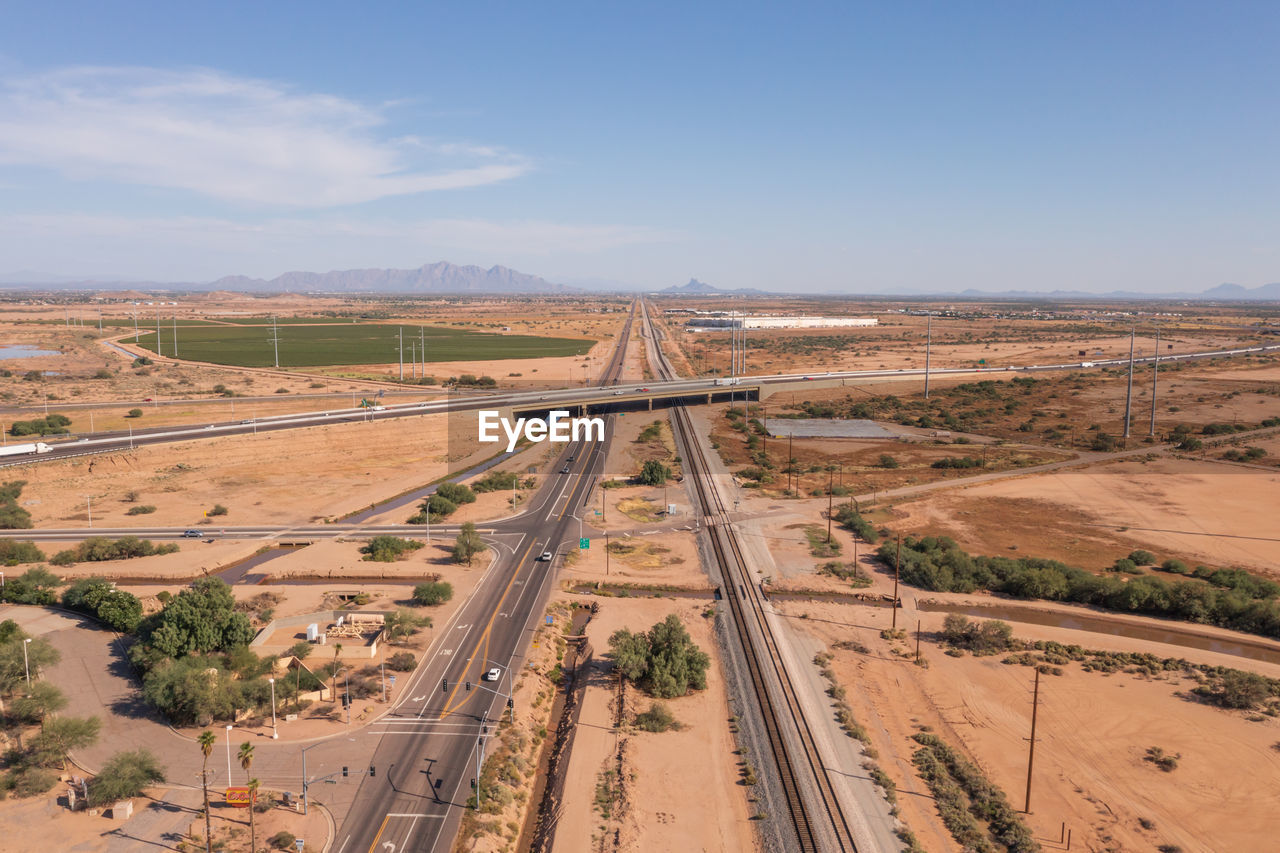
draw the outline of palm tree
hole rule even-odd
[[[212,853],[211,838],[211,822],[208,789],[207,763],[216,742],[216,737],[212,731],[206,730],[200,734],[197,740],[203,755],[202,784],[204,800],[204,809],[206,825],[206,853]]]
[[[250,791],[249,815],[250,819],[251,841],[250,853],[257,853],[256,842],[256,830],[254,817],[255,807],[255,796],[258,785],[258,780],[249,778],[249,772],[254,756],[254,746],[246,741],[241,746],[238,753],[238,759],[240,764],[245,771]]]

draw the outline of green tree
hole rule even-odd
[[[198,579],[187,589],[170,599],[158,616],[145,627],[143,639],[167,657],[176,658],[195,652],[223,651],[238,645],[245,645],[254,637],[248,615],[234,611],[235,600],[228,585],[218,577]]]
[[[146,786],[165,781],[165,775],[157,757],[147,749],[140,749],[135,751],[121,752],[110,757],[89,785],[89,803],[97,808],[141,795]]]
[[[62,710],[67,704],[67,699],[60,689],[53,685],[43,681],[35,681],[25,694],[13,700],[10,707],[11,714],[23,722],[33,724],[38,723],[43,726],[45,720],[51,713]]]
[[[638,482],[644,485],[653,486],[661,485],[672,476],[671,469],[657,460],[648,460],[644,464],[638,477]]]
[[[609,639],[610,649],[619,673],[653,695],[662,698],[672,698],[684,695],[692,689],[706,689],[706,672],[710,664],[710,657],[694,644],[683,624],[674,613],[655,625],[645,634],[635,634],[625,629],[615,632]]]
[[[32,742],[32,754],[39,765],[48,767],[56,764],[65,770],[67,754],[73,750],[85,748],[97,742],[101,727],[100,720],[96,717],[84,717],[56,716],[46,720],[41,731]]]
[[[456,538],[452,551],[452,560],[456,563],[470,565],[475,554],[483,552],[487,547],[477,530],[473,522],[466,522],[462,526]]]
[[[57,649],[43,638],[35,638],[27,645],[25,660],[23,646],[26,636],[19,630],[13,633],[8,640],[0,643],[0,692],[9,693],[20,684],[25,683],[28,668],[33,679],[37,678],[40,671],[57,663],[61,657]]]
[[[419,616],[404,608],[400,608],[386,618],[385,627],[389,643],[395,643],[414,634],[420,629],[431,625],[431,618],[427,616]],[[418,590],[425,585],[419,584],[414,591],[414,598],[417,599]],[[453,588],[449,587],[449,595],[451,596]]]

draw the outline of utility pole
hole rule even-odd
[[[895,560],[894,590],[893,599],[891,603],[892,611],[892,619],[891,630],[896,630],[896,621],[898,605],[898,595],[900,564],[901,547],[902,543],[900,532],[897,537],[897,546]]]
[[[157,304],[156,313],[156,351],[158,356],[162,354],[161,340],[160,335],[160,309]]]
[[[411,341],[411,379],[416,379],[417,365],[416,346],[416,342]]]
[[[921,659],[920,651],[921,633],[921,620],[918,619],[917,626],[916,649],[916,656],[915,654],[916,663],[919,664]]]
[[[930,310],[927,316],[926,360],[925,373],[924,397],[927,401],[929,397],[929,387],[931,354],[931,320],[932,314]]]
[[[178,336],[176,316],[176,312],[175,310],[172,320],[173,342],[173,354],[176,359],[178,356]]]
[[[1039,668],[1035,672],[1035,682],[1033,698],[1033,712],[1031,724],[1031,733],[1029,749],[1028,765],[1024,813],[1030,814],[1030,804],[1032,773],[1034,757],[1038,704]]]
[[[609,573],[609,535],[608,531],[605,531],[606,547],[605,546],[606,564],[606,577]]]
[[[1153,365],[1152,393],[1149,432],[1149,436],[1154,438],[1156,433],[1155,429],[1157,396],[1159,358],[1160,352],[1159,348],[1160,342],[1159,328],[1157,326],[1155,337],[1155,353]]]
[[[789,428],[788,437],[788,457],[787,461],[788,481],[788,492],[792,492],[793,451],[792,453],[793,437],[793,433]]]
[[[1123,433],[1123,438],[1127,441],[1130,435],[1131,425],[1131,409],[1133,385],[1134,357],[1134,348],[1136,329],[1131,327],[1131,338],[1129,358],[1128,383],[1125,407],[1125,417]]]
[[[138,343],[140,334],[138,324],[137,315],[137,311],[136,306],[133,311],[133,317],[135,328],[135,344]]]
[[[419,352],[421,360],[421,365],[420,378],[425,379],[425,334],[424,327],[420,327],[420,341]]]
[[[273,324],[271,342],[273,343],[274,359],[274,366],[279,369],[278,344],[278,329],[276,317],[274,315],[272,319]]]
[[[404,378],[403,349],[403,328],[401,325],[398,332],[399,369],[399,381],[403,382]]]
[[[833,473],[829,465],[828,467],[829,478],[828,489],[828,518],[826,542],[830,545],[832,533],[833,497]]]

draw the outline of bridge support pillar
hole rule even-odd
[[[706,401],[709,406],[712,402],[712,393],[708,391],[707,395],[707,399]]]
[[[654,398],[650,397],[647,402],[648,402],[648,410],[651,411],[653,410],[653,399]]]

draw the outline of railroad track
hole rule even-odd
[[[857,849],[852,831],[843,811],[771,629],[763,614],[763,595],[749,576],[741,546],[728,518],[723,498],[710,482],[711,470],[686,408],[677,405],[671,409],[674,430],[681,445],[702,514],[706,520],[710,543],[727,585],[726,595],[744,652],[751,681],[801,851],[822,850],[820,838],[827,836],[814,820],[828,822],[838,850],[854,853]],[[675,378],[655,334],[649,315],[642,305],[643,320],[653,342],[661,378]],[[802,790],[804,776],[812,775],[821,803],[811,803]],[[799,745],[798,756],[789,741],[787,730],[795,731]],[[771,674],[782,696],[776,699],[768,683]],[[758,638],[750,628],[757,625]]]

